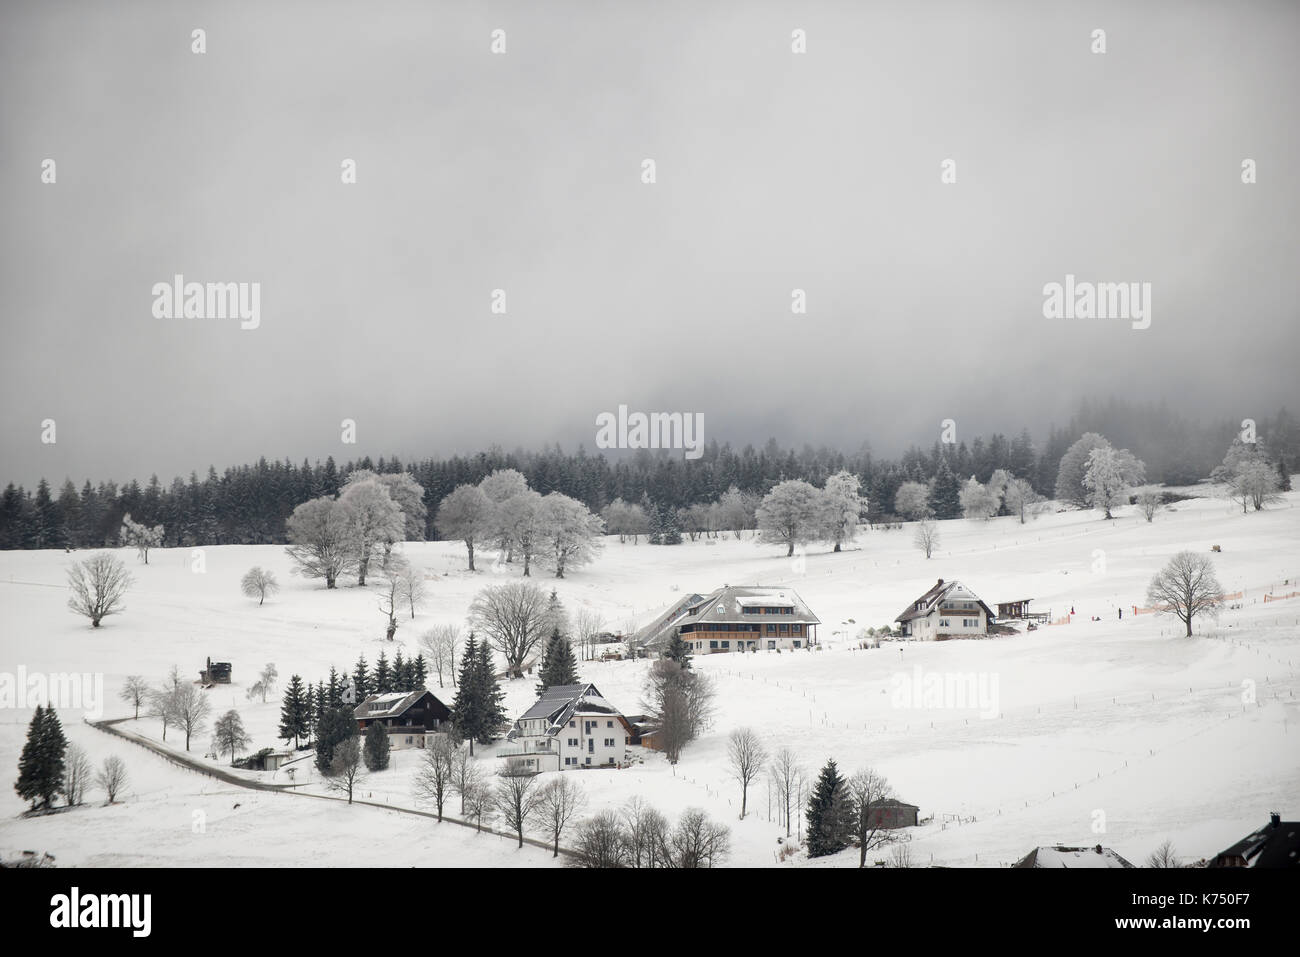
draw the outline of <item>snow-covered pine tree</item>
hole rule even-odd
[[[681,638],[679,634],[674,633],[662,657],[675,661],[684,669],[690,668],[691,653],[689,644]]]
[[[21,798],[31,801],[32,809],[49,808],[63,786],[64,770],[64,757],[67,745],[60,723],[53,707],[45,708],[38,705],[29,726],[28,736],[21,753],[19,765],[19,777],[14,788]]]
[[[482,707],[482,727],[479,740],[484,744],[490,743],[498,737],[500,727],[508,718],[503,704],[504,698],[493,663],[491,646],[486,641],[478,645],[478,666],[476,670],[476,679],[479,683]]]
[[[392,690],[392,677],[386,653],[381,651],[373,673],[373,689],[372,693],[383,694]]]
[[[474,633],[471,631],[466,641],[458,673],[456,700],[452,709],[451,723],[458,736],[470,743],[470,754],[473,755],[473,745],[478,736],[482,713],[481,696],[476,673],[478,666],[478,643]]]
[[[422,652],[413,660],[412,669],[412,686],[411,690],[418,691],[424,691],[426,688],[427,674],[427,667]]]
[[[409,674],[407,670],[407,663],[404,658],[401,648],[398,648],[393,659],[391,683],[393,692],[409,692],[408,682]]]
[[[937,519],[951,519],[960,517],[962,513],[960,497],[960,482],[949,466],[946,458],[943,458],[936,474],[930,496],[930,508]]]
[[[844,779],[839,775],[835,761],[830,758],[821,771],[808,802],[806,813],[808,832],[807,846],[810,858],[837,853],[848,845],[849,833],[849,809]]]
[[[357,703],[373,692],[370,686],[371,678],[365,658],[360,656],[353,672],[353,681]]]
[[[389,765],[390,742],[387,731],[381,722],[375,721],[368,726],[366,731],[363,752],[363,758],[366,768],[372,772],[385,770]]]
[[[279,732],[278,736],[286,741],[293,738],[295,750],[299,745],[300,740],[309,734],[306,694],[301,677],[295,674],[291,678],[283,696]]]
[[[547,644],[539,670],[538,695],[544,694],[547,688],[575,684],[579,681],[576,662],[569,640],[560,634],[558,628],[553,630]]]

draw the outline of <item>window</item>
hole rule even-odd
[[[771,640],[767,641],[767,650],[771,650],[775,649],[776,642]]]
[[[413,736],[408,736],[406,737],[406,741],[405,743],[409,745],[413,743]]]
[[[616,743],[614,738],[607,738],[604,743],[606,747],[614,747]]]
[[[795,639],[792,643],[794,648],[801,648],[801,641]]]
[[[728,640],[723,640],[721,643],[721,647],[725,649],[725,648],[729,648],[730,644]]]
[[[979,623],[978,619],[963,619],[963,626],[972,628],[977,627]]]
[[[949,619],[940,618],[938,623],[940,627],[950,627],[950,623]]]
[[[779,627],[779,633],[783,635],[789,634],[789,625],[785,624],[781,624]]]
[[[572,720],[569,723],[569,727],[572,728],[576,728],[576,721]]]
[[[585,760],[585,764],[587,765],[591,765],[592,761],[593,760],[589,757],[588,756]]]
[[[715,640],[711,640],[709,644],[711,649],[716,649],[718,646],[718,642]]]
[[[794,624],[790,626],[792,634],[797,635],[802,634],[802,625],[798,624]]]
[[[577,747],[580,741],[576,738],[568,738],[568,745],[573,747]]]
[[[766,634],[771,635],[776,634],[776,625],[772,624],[766,624]]]

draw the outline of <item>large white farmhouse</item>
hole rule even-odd
[[[535,704],[517,720],[506,739],[514,745],[503,750],[498,756],[517,762],[526,769],[538,772],[544,771],[616,765],[621,763],[634,730],[626,718],[604,698],[592,683],[549,687]]]

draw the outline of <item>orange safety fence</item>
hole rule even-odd
[[[1300,596],[1300,591],[1293,592],[1283,595],[1273,596],[1275,595],[1265,595],[1263,601],[1266,602],[1282,600]]]

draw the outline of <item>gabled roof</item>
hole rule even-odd
[[[989,607],[971,590],[958,581],[946,582],[942,579],[938,579],[937,583],[909,605],[894,621],[901,622],[927,617],[937,609],[943,601],[975,601],[983,610],[990,620],[996,617]]]
[[[764,607],[792,608],[792,614],[779,616],[781,621],[819,624],[820,620],[791,588],[723,586],[686,608],[684,617],[676,624],[698,621],[733,623],[750,623],[770,621],[773,616],[761,614],[760,609]]]
[[[1091,847],[1070,847],[1057,845],[1037,847],[1012,867],[1019,868],[1132,868],[1135,866],[1110,849],[1098,845]]]
[[[1214,866],[1237,866],[1234,862],[1239,859],[1245,862],[1245,866],[1269,868],[1300,866],[1300,822],[1285,822],[1280,820],[1280,816],[1274,816],[1269,823],[1222,852],[1214,860]]]
[[[366,720],[399,717],[426,695],[436,698],[428,689],[409,692],[399,692],[369,695],[354,708],[354,718]],[[372,705],[382,706],[372,710]]]
[[[702,596],[694,592],[670,604],[668,609],[660,614],[640,629],[632,636],[631,643],[638,646],[649,647],[664,644],[674,631],[677,620],[685,613],[686,609],[699,602]]]
[[[632,730],[626,718],[605,698],[592,683],[549,687],[537,701],[520,717],[511,733],[510,738],[519,732],[520,722],[527,720],[545,719],[548,724],[545,734],[554,735],[576,715],[606,715],[618,718],[623,725]]]

